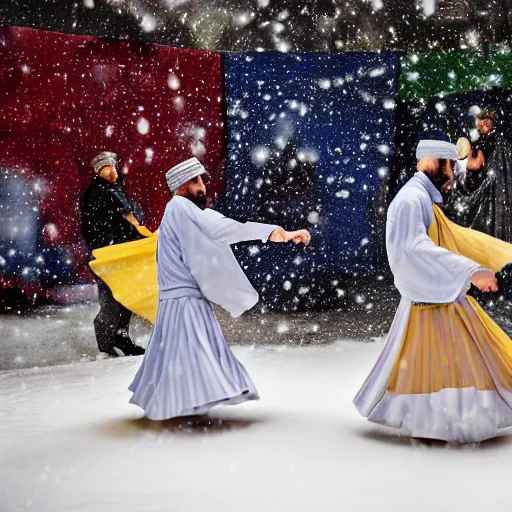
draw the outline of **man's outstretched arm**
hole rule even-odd
[[[311,238],[309,233],[305,230],[289,232],[278,226],[254,222],[250,222],[242,223],[224,216],[218,212],[210,209],[202,210],[198,208],[187,199],[179,197],[175,197],[172,201],[177,201],[180,206],[206,236],[210,238],[230,245],[241,242],[255,240],[269,241],[277,243],[282,243],[292,241],[295,243],[303,243],[308,244]]]

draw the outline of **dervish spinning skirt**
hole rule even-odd
[[[480,307],[474,299],[464,297],[451,304],[414,305],[403,299],[393,322],[386,345],[375,366],[353,401],[360,413],[371,421],[398,429],[403,434],[415,437],[461,442],[476,442],[495,437],[501,428],[512,426],[512,341]],[[472,259],[483,267],[498,271],[512,260],[512,246],[481,233],[458,226],[446,219],[439,208],[435,207],[435,220],[428,233],[435,243]]]
[[[175,417],[202,414],[219,404],[228,405],[259,399],[256,388],[243,366],[236,358],[229,348],[210,304],[204,298],[185,297],[173,299],[164,299],[159,302],[158,315],[145,357],[129,389],[134,393],[130,402],[144,409],[146,417],[153,420],[161,420]]]

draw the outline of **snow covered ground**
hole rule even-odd
[[[93,319],[99,309],[96,302],[62,306],[43,307],[21,314],[10,314],[0,315],[0,371],[62,364],[96,359],[98,355],[93,326]],[[221,309],[216,307],[216,312],[227,340],[231,343],[242,345],[262,344],[269,345],[309,345],[324,344],[345,338],[366,340],[385,332],[393,315],[383,308],[380,314],[373,311],[354,311],[349,314],[335,311],[300,313],[277,313],[269,312],[262,314],[259,307],[235,320]],[[146,347],[151,331],[151,324],[134,316],[131,325],[131,335],[138,344]]]
[[[140,409],[127,403],[129,396],[127,389],[141,358],[127,358],[0,372],[0,511],[79,512],[171,512],[396,511],[483,511],[506,510],[510,500],[510,459],[512,455],[512,438],[504,437],[474,446],[453,446],[435,442],[422,442],[400,437],[359,417],[350,402],[383,347],[382,342],[368,343],[344,341],[329,345],[309,347],[233,347],[258,385],[262,399],[258,402],[214,409],[210,421],[196,426],[183,426],[170,422],[150,422],[142,418]]]

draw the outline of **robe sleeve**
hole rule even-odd
[[[479,265],[466,257],[456,254],[436,245],[428,235],[421,203],[419,200],[402,201],[396,208],[390,210],[387,223],[386,244],[390,266],[395,278],[395,284],[402,296],[413,302],[442,303],[452,303],[468,288],[472,274],[481,269]]]
[[[181,259],[193,278],[199,289],[206,299],[220,306],[230,313],[232,317],[237,317],[254,306],[259,300],[258,294],[245,275],[234,255],[229,244],[207,236],[193,217],[173,199],[173,205],[169,219],[164,216],[164,222],[169,222],[175,226],[174,232],[179,246]],[[192,216],[195,209],[202,213],[203,212],[192,204]],[[169,238],[166,243],[174,243]],[[161,264],[165,266],[166,262],[162,260]],[[250,235],[250,239],[254,239],[254,235]]]
[[[278,226],[253,222],[242,223],[229,218],[211,209],[202,210],[194,205],[189,200],[176,196],[173,201],[177,200],[180,207],[184,209],[187,215],[198,227],[204,235],[213,240],[224,243],[229,245],[245,241],[258,240],[266,242],[272,233]]]

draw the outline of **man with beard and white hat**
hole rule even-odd
[[[117,154],[110,152],[101,152],[90,162],[95,175],[85,192],[81,204],[81,227],[82,235],[90,252],[103,247],[141,239],[143,235],[139,232],[141,228],[133,212],[135,208],[126,196],[118,183],[117,162]],[[125,355],[142,355],[145,349],[133,343],[129,336],[129,326],[132,313],[114,298],[108,286],[101,279],[97,281],[100,309],[94,320],[95,333],[99,351],[113,357],[118,357],[117,348]]]
[[[153,331],[145,357],[129,389],[134,393],[130,401],[144,409],[147,419],[158,420],[204,414],[217,404],[232,404],[258,399],[258,393],[246,370],[229,349],[210,302],[220,305],[235,318],[258,303],[258,295],[249,282],[232,253],[230,245],[240,242],[256,240],[278,242],[310,243],[310,236],[307,230],[288,232],[277,226],[250,222],[240,223],[206,207],[206,170],[197,158],[190,158],[172,168],[165,176],[173,197],[167,205],[159,230],[157,247],[158,309]]]
[[[444,141],[421,140],[417,148],[417,172],[399,192],[388,209],[386,232],[386,249],[395,284],[402,297],[384,349],[376,364],[354,400],[358,412],[371,421],[395,428],[409,436],[460,442],[476,442],[495,437],[501,429],[512,425],[512,344],[509,337],[494,323],[467,293],[471,284],[485,292],[498,291],[495,272],[512,260],[512,245],[449,222],[435,203],[442,203],[442,192],[454,178],[453,168],[457,157],[457,146]],[[489,263],[496,256],[497,264]]]

